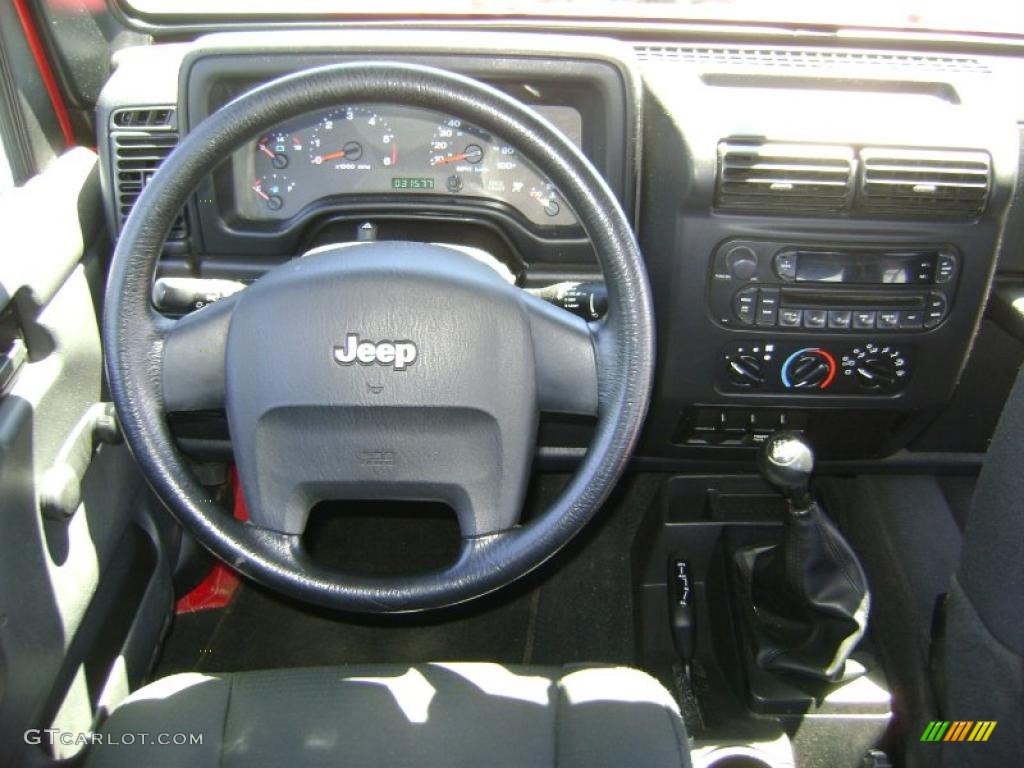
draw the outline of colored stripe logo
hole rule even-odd
[[[983,742],[988,740],[995,728],[997,721],[931,721],[925,729],[920,740],[934,742],[940,741],[955,742],[969,741],[974,742]]]

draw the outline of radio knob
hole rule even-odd
[[[815,348],[805,348],[794,353],[786,360],[782,367],[781,376],[784,386],[791,389],[826,389],[834,380],[836,372],[836,362],[832,355],[823,349]]]
[[[727,364],[727,375],[730,382],[737,387],[750,388],[760,387],[765,381],[765,370],[763,361],[760,357],[749,354],[744,354],[730,359]]]
[[[726,256],[726,264],[730,274],[736,279],[745,281],[748,280],[756,274],[758,266],[758,256],[754,250],[746,246],[736,246],[729,250]]]

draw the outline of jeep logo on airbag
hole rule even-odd
[[[417,357],[417,347],[412,341],[391,341],[383,340],[378,342],[366,341],[360,341],[357,334],[349,333],[346,338],[344,345],[334,346],[333,355],[336,362],[342,365],[350,365],[357,363],[364,365],[377,364],[387,366],[392,366],[397,370],[402,370],[414,363]]]

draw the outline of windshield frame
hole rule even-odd
[[[496,27],[596,27],[601,28],[686,27],[698,29],[742,29],[850,38],[872,35],[976,40],[1024,45],[1024,3],[1017,9],[1001,0],[987,0],[993,4],[988,22],[969,29],[908,18],[903,26],[891,22],[900,14],[888,12],[872,20],[871,13],[823,11],[823,0],[779,0],[789,13],[771,12],[769,4],[750,0],[722,0],[718,2],[630,2],[626,0],[599,0],[595,3],[579,3],[575,0],[537,0],[538,14],[527,10],[532,0],[495,0],[491,12],[477,0],[451,0],[452,10],[432,10],[428,15],[420,12],[421,4],[412,0],[388,0],[393,6],[371,12],[341,13],[327,9],[339,4],[331,0],[294,0],[285,11],[270,7],[270,2],[249,2],[243,14],[225,9],[226,0],[107,0],[109,6],[127,21],[146,27],[172,27],[208,31],[245,28],[332,26],[382,26],[414,24],[427,27],[456,23]],[[1013,14],[1014,30],[1008,30],[1007,12]],[[953,2],[942,4],[946,17]],[[918,0],[925,9],[931,0]],[[790,17],[798,7],[800,19]],[[874,8],[893,4],[879,1]],[[976,6],[968,18],[977,18]],[[862,8],[864,1],[851,7]]]

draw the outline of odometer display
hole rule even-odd
[[[426,177],[393,177],[391,180],[391,188],[397,190],[434,190],[434,179]]]

